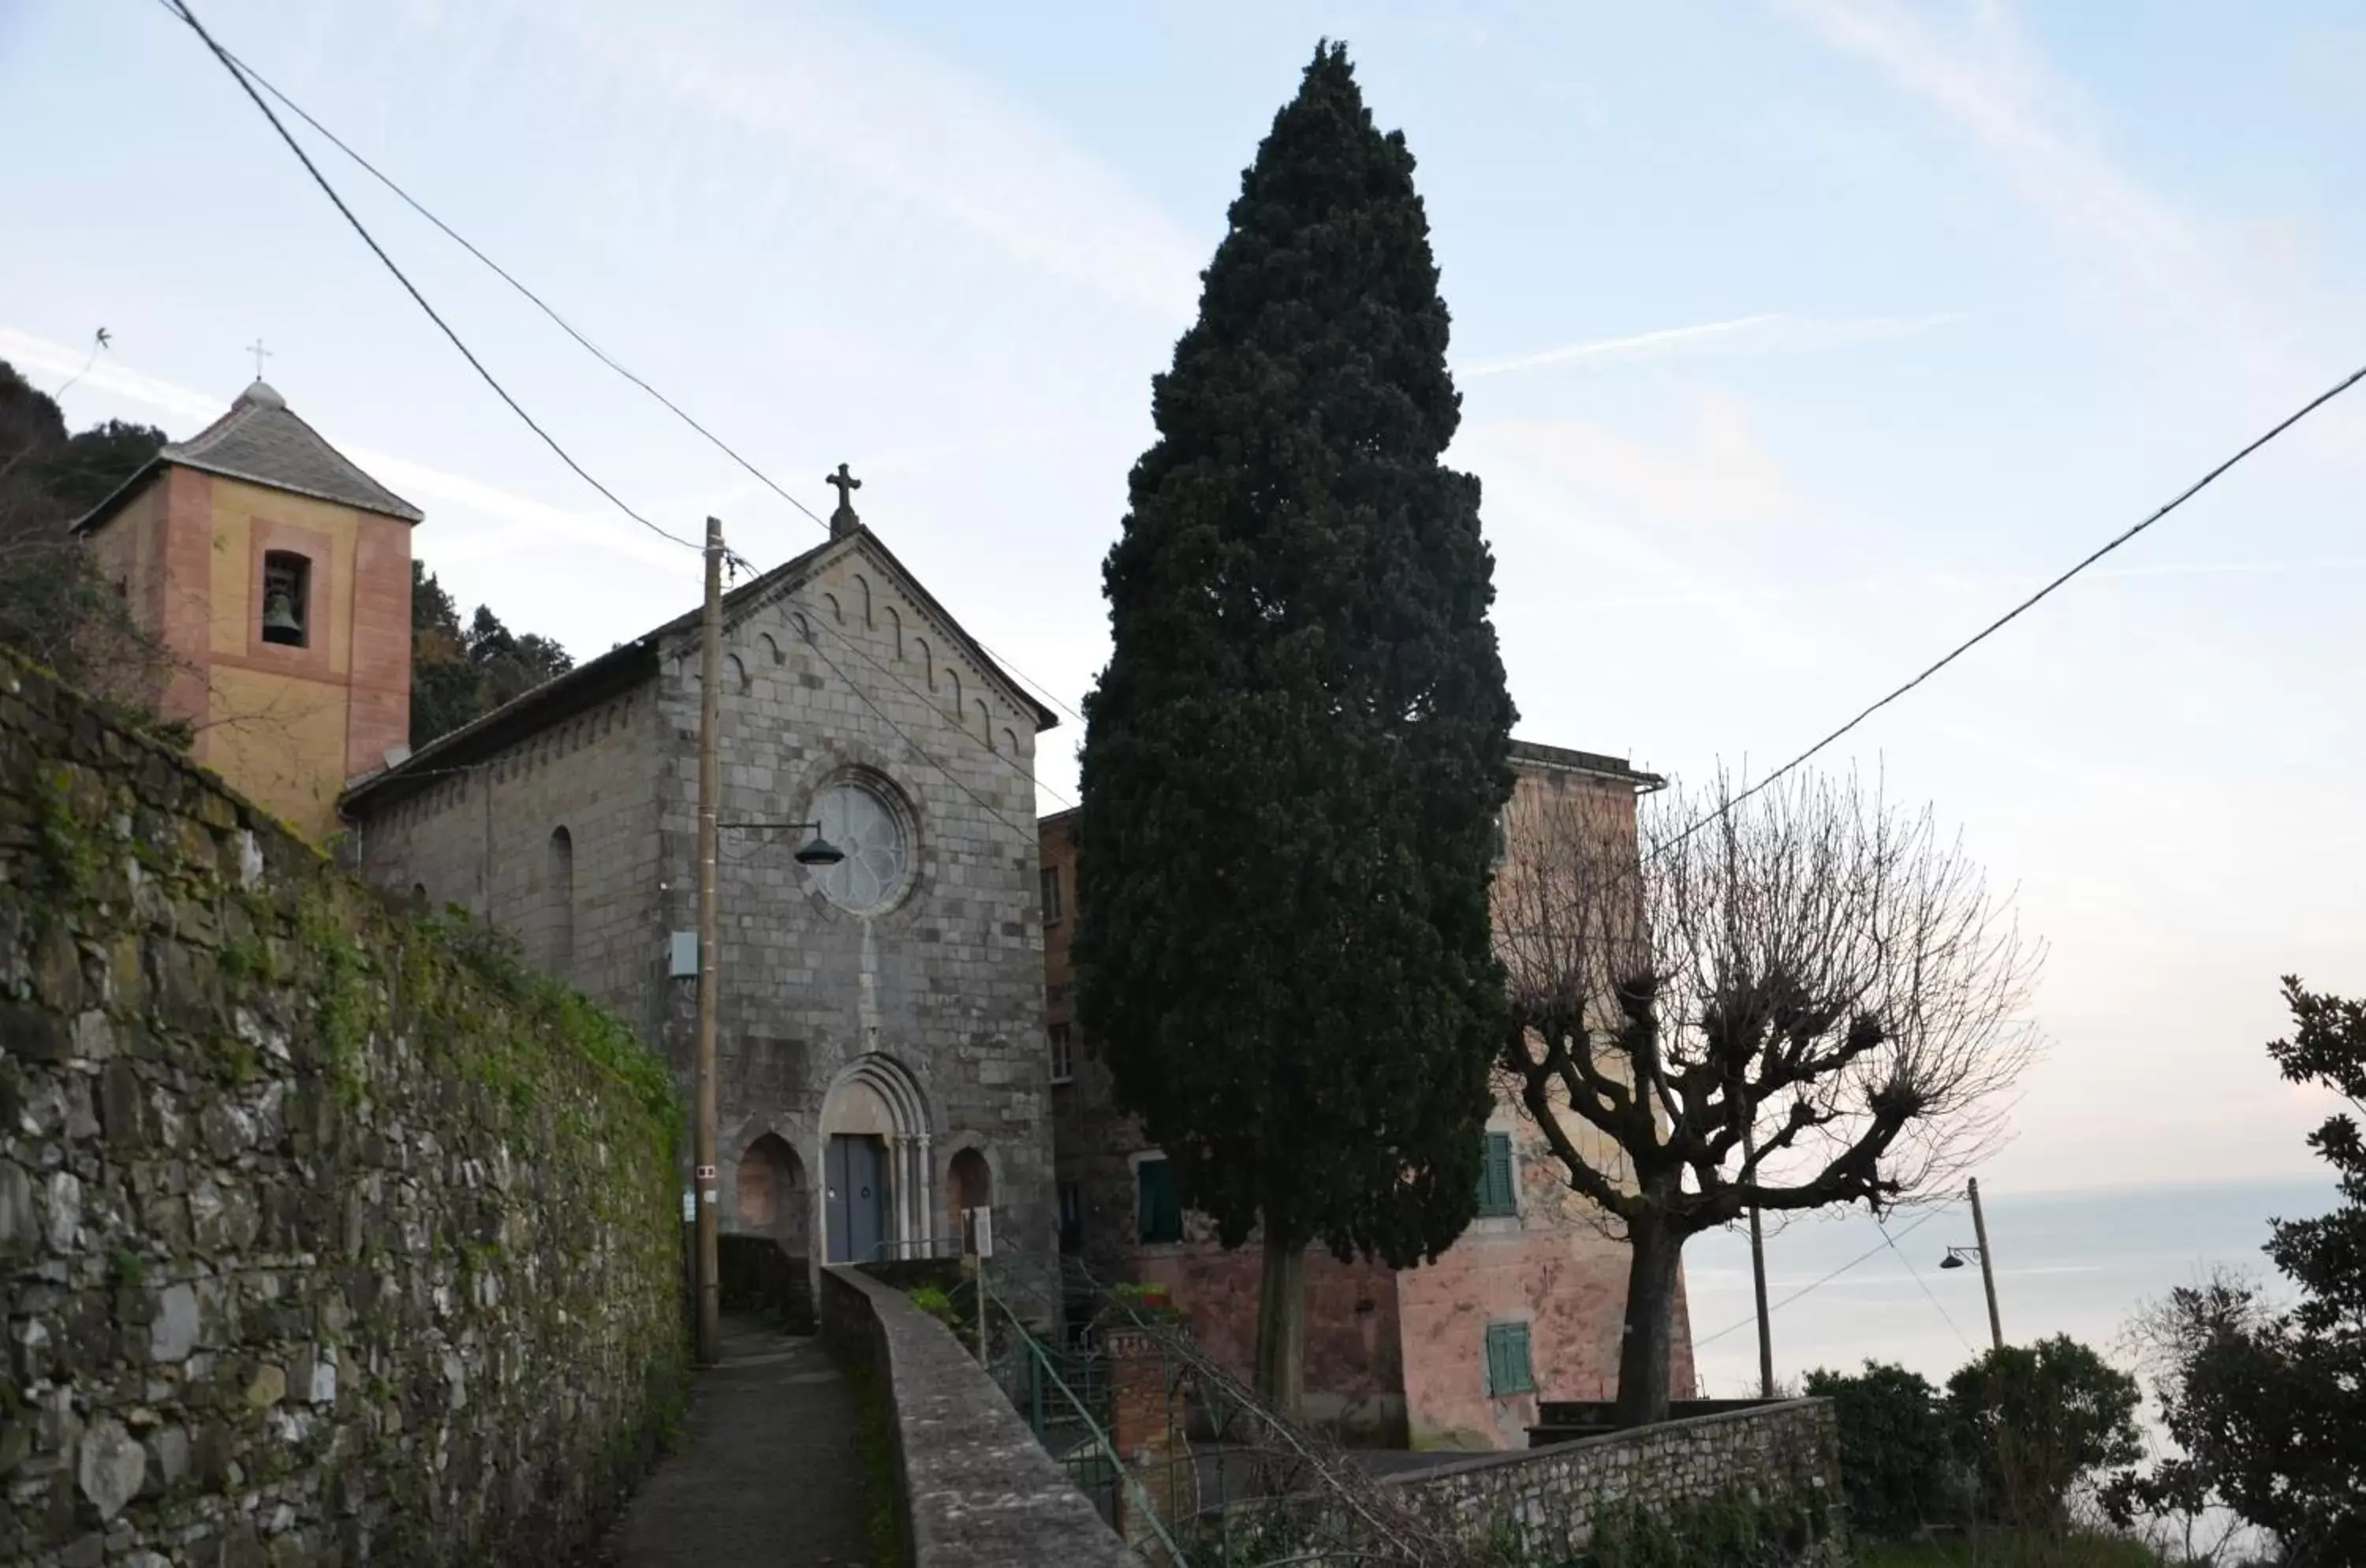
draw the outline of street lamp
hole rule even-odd
[[[845,859],[844,852],[822,838],[818,821],[774,822],[740,821],[717,824],[723,829],[742,829],[810,831],[813,836],[792,853],[796,863],[812,867],[824,867],[839,863]]]
[[[1949,1246],[1939,1266],[1943,1270],[1965,1268],[1968,1258],[1977,1258],[1981,1266],[1990,1325],[1993,1348],[2000,1352],[2004,1346],[1988,1236],[1976,1179],[1967,1180],[1967,1195],[1972,1211],[1977,1244],[1970,1247]]]

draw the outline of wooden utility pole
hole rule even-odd
[[[1967,1192],[1975,1225],[1976,1238],[1984,1281],[1993,1348],[2000,1351],[2004,1348],[1991,1254],[1976,1179],[1967,1179]]]
[[[696,1350],[702,1364],[713,1365],[719,1359],[719,1296],[716,1194],[716,1043],[719,939],[717,880],[721,607],[724,547],[720,519],[706,519],[701,660],[701,701],[698,753],[697,880],[699,962],[697,974],[693,1145],[695,1208]]]
[[[1748,1215],[1761,1377],[1760,1397],[1771,1401],[1774,1395],[1770,1314],[1764,1260],[1761,1213],[1753,1204]],[[1754,1141],[1746,1122],[1742,1135],[1746,1166],[1755,1181]]]

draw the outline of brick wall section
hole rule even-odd
[[[1140,1568],[1144,1561],[1122,1543],[1042,1446],[997,1387],[942,1324],[918,1311],[900,1291],[857,1269],[836,1267],[822,1269],[822,1328],[838,1355],[875,1368],[884,1385],[895,1447],[907,1558],[912,1568]]]
[[[411,600],[411,522],[361,513],[356,518],[351,581],[348,731],[344,777],[347,780],[384,766],[387,750],[408,744],[412,631]]]
[[[1840,1568],[1849,1561],[1842,1497],[1837,1427],[1829,1401],[1799,1400],[1735,1413],[1703,1416],[1532,1450],[1463,1461],[1391,1478],[1403,1498],[1475,1545],[1493,1543],[1500,1529],[1514,1532],[1527,1561],[1558,1562],[1574,1558],[1589,1542],[1598,1513],[1639,1510],[1673,1522],[1691,1507],[1739,1502],[1800,1532],[1798,1562]]]
[[[28,1565],[566,1563],[650,1452],[680,1383],[682,1325],[672,1104],[662,1071],[615,1028],[532,987],[491,978],[181,759],[117,730],[47,678],[0,666],[0,1312],[10,1361],[0,1393],[0,1562]]]

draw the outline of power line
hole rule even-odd
[[[1879,1254],[1885,1246],[1894,1247],[1885,1228],[1883,1246],[1877,1246],[1768,1307],[1769,1316]],[[1750,1316],[1694,1342],[1695,1349],[1756,1324],[1757,1316],[1754,1311]],[[1908,1236],[1944,1211],[1946,1205],[1941,1205],[1923,1216],[1899,1235]]]
[[[2045,599],[2084,570],[2165,518],[2246,458],[2286,432],[2306,416],[2366,378],[2366,366],[2361,366],[2298,408],[2223,461],[2149,515],[2111,538],[1909,680],[1868,705],[1764,778],[1718,807],[1656,848],[1655,856],[1667,852],[1799,767],[1888,705],[1896,702]]]
[[[861,685],[853,682],[844,670],[815,643],[809,643],[817,656],[822,660],[851,692],[917,753],[948,781],[952,784],[992,818],[1025,836],[1033,836],[1038,829],[1015,822],[974,790],[882,708]]]
[[[828,528],[826,519],[671,399],[592,341],[535,291],[418,200],[397,182],[242,59],[217,46],[217,52],[430,224],[479,262],[596,359],[650,397],[722,454],[818,526]],[[1016,678],[1081,724],[1084,716],[1044,684],[980,641],[979,649],[1009,670]],[[180,0],[158,0],[172,9]]]
[[[803,621],[808,629],[817,628],[837,637],[840,644],[859,655],[872,667],[907,693],[934,707],[934,694],[922,691],[884,663],[865,647],[820,616],[817,608],[806,600],[799,602],[807,613]],[[968,732],[957,715],[955,730],[973,745],[981,745],[989,752],[995,754],[990,739],[981,742]],[[1074,807],[1076,803],[1065,795],[1038,780],[1035,786],[1065,805]],[[896,732],[909,742],[914,739],[899,728]]]
[[[593,356],[651,397],[741,468],[816,522],[827,527],[823,520],[704,424],[585,336],[529,287],[417,200],[408,191],[246,62],[222,50],[227,60],[411,209],[482,264]],[[180,0],[160,0],[163,5],[177,6]]]
[[[627,516],[661,537],[694,551],[703,547],[669,531],[624,502],[616,493],[590,473],[515,400],[386,252],[263,97],[242,66],[209,34],[185,0],[158,0],[186,24],[233,77],[355,231],[484,381],[565,465]]]
[[[1979,1353],[1945,1309],[1944,1304],[1924,1280],[1902,1251],[1898,1248],[1877,1217],[1876,1224],[1881,1230],[1885,1242],[1898,1257],[1924,1295],[1932,1303],[1970,1355],[1977,1360]]]

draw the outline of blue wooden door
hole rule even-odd
[[[880,1256],[880,1246],[885,1235],[885,1166],[883,1143],[876,1136],[839,1134],[831,1136],[826,1154],[828,1257],[831,1262],[865,1262]]]

